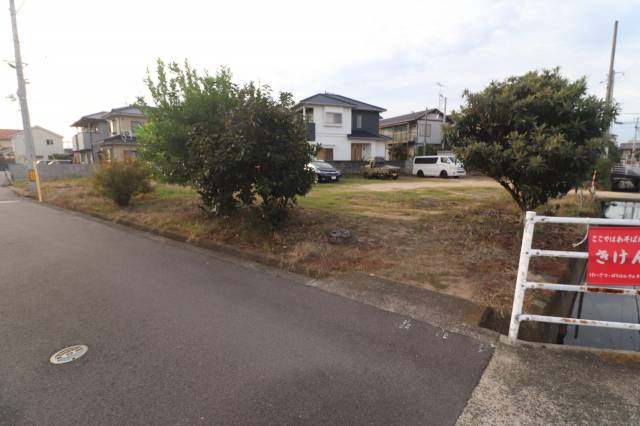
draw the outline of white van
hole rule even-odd
[[[435,156],[416,156],[413,161],[413,175],[420,177],[431,176],[438,176],[442,178],[453,177],[466,176],[466,171],[460,162],[453,156],[437,155]]]

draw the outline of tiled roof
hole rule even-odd
[[[105,121],[108,113],[106,111],[102,111],[100,112],[91,114],[83,116],[78,120],[71,125],[71,127],[81,127],[83,122],[86,121]]]
[[[365,130],[359,129],[354,129],[356,130],[352,130],[351,134],[348,135],[348,138],[366,138],[370,139],[387,140],[392,139],[384,135],[371,133]]]
[[[373,105],[369,104],[350,98],[344,96],[331,93],[319,93],[300,101],[297,106],[303,104],[329,105],[330,106],[344,106],[359,110],[384,112],[386,109]]]
[[[144,116],[143,112],[138,108],[132,105],[113,109],[107,114],[111,116],[116,115],[129,115]]]
[[[413,112],[408,114],[401,115],[380,120],[380,127],[386,127],[415,121],[420,119],[424,119],[425,111],[421,111],[417,112]],[[429,110],[429,113],[436,113],[440,116],[442,114],[438,109],[434,108]]]
[[[0,129],[0,139],[8,139],[13,135],[22,131],[23,130],[15,129]]]

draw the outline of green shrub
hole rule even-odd
[[[93,176],[93,184],[97,191],[103,195],[111,199],[118,205],[123,207],[128,205],[132,196],[142,193],[146,193],[152,190],[149,179],[150,175],[150,170],[142,163],[138,161],[116,161],[102,164]]]
[[[276,98],[267,86],[257,86],[251,83],[240,86],[232,82],[230,72],[223,68],[215,75],[200,75],[187,64],[183,68],[173,62],[167,66],[159,60],[156,82],[148,76],[147,83],[154,105],[148,107],[141,98],[140,105],[149,119],[143,131],[139,133],[142,156],[153,164],[156,175],[169,182],[190,185],[196,189],[207,212],[223,215],[232,215],[246,207],[257,210],[261,219],[274,227],[283,223],[297,196],[305,195],[311,188],[316,174],[306,167],[315,150],[306,140],[306,130],[300,116],[293,111],[294,104],[291,94],[282,93]]]
[[[416,151],[416,155],[421,156],[426,156],[437,155],[439,145],[421,145],[417,147]]]
[[[480,93],[465,92],[465,103],[458,114],[452,114],[454,124],[446,129],[447,137],[459,158],[468,169],[478,170],[495,180],[506,189],[524,213],[546,203],[551,198],[560,197],[583,183],[593,171],[597,161],[604,153],[609,142],[603,135],[617,114],[617,109],[603,100],[588,94],[585,77],[572,82],[561,76],[558,68],[552,70],[534,71],[518,77],[512,77],[500,82],[494,81]]]
[[[407,145],[403,143],[398,143],[396,144],[392,144],[388,145],[389,156],[393,160],[398,160],[403,161],[408,158],[408,154]]]

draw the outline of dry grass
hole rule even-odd
[[[93,190],[88,179],[67,179],[44,182],[45,201],[59,206],[86,212],[100,213],[114,219],[126,219],[158,229],[177,231],[193,239],[207,238],[255,251],[266,251],[292,266],[313,267],[332,275],[359,271],[465,298],[507,312],[510,308],[518,260],[521,232],[520,213],[508,195],[498,187],[487,182],[464,179],[442,185],[440,180],[423,180],[424,184],[411,180],[412,185],[420,187],[408,190],[371,190],[365,187],[368,181],[349,179],[342,183],[318,185],[305,197],[301,198],[285,228],[274,233],[266,229],[249,213],[233,219],[209,217],[200,209],[198,195],[190,188],[157,184],[154,192],[135,198],[130,206],[124,209],[101,197]],[[569,248],[570,243],[581,239],[582,229],[544,226],[535,235],[536,247]],[[551,206],[552,211],[561,214],[595,214],[593,205],[587,202],[580,206],[573,194]],[[546,259],[534,264],[534,272],[546,279],[558,279],[567,267],[562,261]],[[337,226],[349,229],[354,237],[349,243],[342,245],[328,244],[327,233]],[[535,305],[538,298],[547,296],[530,292],[529,304]]]

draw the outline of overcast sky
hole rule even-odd
[[[75,130],[68,126],[81,116],[133,103],[138,95],[147,95],[143,81],[147,67],[153,68],[157,57],[167,61],[188,59],[194,67],[214,71],[223,64],[231,68],[237,83],[253,80],[268,84],[276,91],[291,91],[297,100],[319,92],[330,91],[387,108],[386,117],[438,106],[440,82],[448,99],[448,109],[459,107],[463,89],[480,90],[491,81],[539,68],[559,66],[564,74],[573,79],[587,75],[590,92],[604,97],[614,19],[620,20],[616,65],[617,74],[614,95],[622,110],[615,131],[623,142],[633,137],[633,120],[640,115],[640,0],[592,1],[425,1],[270,1],[220,0],[216,1],[76,0],[16,0],[23,58],[27,64],[28,94],[32,122],[64,135],[69,141]],[[4,97],[16,92],[16,72],[3,61],[0,65],[0,128],[22,128],[18,104]],[[0,60],[14,60],[8,1],[2,0],[7,6],[0,30]]]

